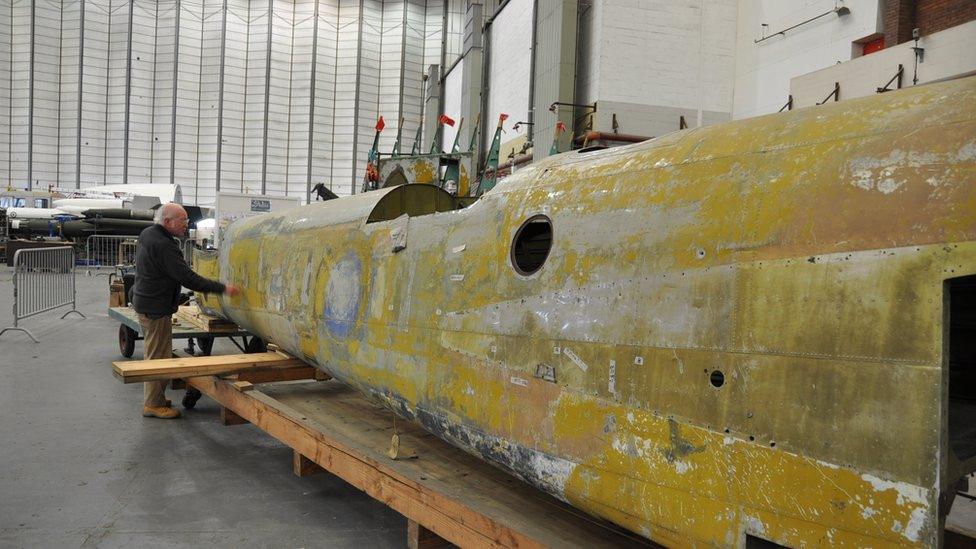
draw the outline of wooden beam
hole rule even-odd
[[[268,383],[282,381],[289,381],[310,379],[317,379],[317,369],[310,366],[304,366],[295,368],[280,370],[263,370],[243,372],[237,375],[237,380],[249,382],[253,384]]]
[[[944,532],[943,549],[959,549],[976,547],[976,532],[971,531],[954,524],[947,524]]]
[[[519,533],[493,523],[484,517],[480,517],[462,504],[426,491],[415,483],[396,474],[383,464],[365,457],[309,425],[301,415],[284,407],[257,389],[243,393],[232,387],[231,383],[211,376],[189,378],[186,382],[201,391],[301,454],[307,456],[315,456],[315,461],[324,468],[406,516],[423,524],[434,533],[460,546],[477,546],[481,547],[502,546],[541,547],[541,544]]]
[[[242,392],[252,390],[255,386],[249,381],[235,381],[231,383],[235,389]]]
[[[234,323],[222,318],[215,317],[202,313],[196,305],[190,306],[180,306],[176,315],[177,317],[185,322],[198,328],[201,330],[217,334],[240,331],[240,328]]]
[[[186,382],[293,449],[293,466],[299,475],[305,460],[312,461],[445,540],[458,546],[535,548],[540,547],[649,547],[647,540],[597,524],[577,510],[566,507],[483,462],[447,445],[410,422],[400,426],[401,443],[420,459],[389,459],[385,454],[393,426],[389,411],[375,406],[351,390],[335,382],[270,385],[241,393],[232,381],[208,376],[189,378]],[[285,402],[280,395],[291,395]]]
[[[324,469],[312,460],[306,457],[297,451],[293,451],[293,471],[296,476],[303,477],[324,473]]]
[[[127,383],[184,378],[199,376],[220,375],[247,372],[253,370],[280,370],[294,368],[309,368],[304,362],[296,358],[283,356],[278,353],[263,353],[193,357],[183,358],[113,362],[113,372],[122,382]],[[250,379],[242,379],[248,381],[255,382]]]
[[[455,547],[455,546],[421,525],[415,521],[408,519],[407,540],[407,545],[408,549],[447,549]]]
[[[315,376],[315,380],[320,381],[324,381],[332,379],[332,376],[322,370],[316,369]]]
[[[248,421],[237,414],[232,410],[221,405],[219,417],[221,424],[227,426],[244,424],[249,423]]]

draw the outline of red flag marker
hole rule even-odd
[[[385,127],[385,122],[382,116],[380,116],[376,124],[375,129],[378,132],[382,131]]]
[[[451,118],[444,114],[441,114],[439,120],[440,124],[445,124],[453,127],[455,124],[455,120]]]
[[[500,121],[504,122],[506,120],[509,118],[509,115],[505,113],[501,113],[499,116]]]
[[[558,132],[562,132],[566,131],[566,127],[564,123],[565,122],[560,121],[556,123],[556,128]]]

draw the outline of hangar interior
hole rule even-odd
[[[938,0],[0,0],[0,259],[0,367],[8,376],[0,388],[0,546],[404,546],[637,546],[800,547],[813,545],[955,547],[976,543],[976,359],[976,1]],[[167,230],[189,268],[225,287],[222,295],[179,284],[171,324],[165,363],[149,359],[147,319],[135,300],[151,266],[144,234]],[[179,422],[138,414],[142,383],[162,383]]]
[[[913,70],[901,80],[924,82],[973,71],[971,9],[964,3],[919,2],[900,9],[919,13],[915,24],[898,19],[897,2],[846,0],[842,16],[835,2],[650,2],[528,1],[508,2],[349,0],[241,2],[230,0],[147,2],[116,0],[38,1],[10,0],[0,12],[0,63],[3,68],[0,147],[4,179],[13,188],[79,188],[118,183],[179,183],[188,204],[213,205],[216,189],[310,199],[312,186],[322,182],[341,196],[360,191],[378,117],[386,119],[378,150],[389,155],[400,134],[403,150],[413,146],[418,126],[423,126],[420,150],[429,151],[441,113],[463,123],[461,144],[470,144],[474,120],[481,114],[475,154],[482,169],[499,113],[507,114],[500,155],[503,162],[530,152],[535,160],[549,155],[558,121],[567,129],[556,138],[560,152],[583,145],[579,138],[589,131],[644,138],[708,124],[775,112],[793,98],[792,107],[810,106],[825,99],[838,81],[845,99],[875,92],[903,66]],[[923,63],[913,63],[911,28],[919,28],[926,43]],[[458,129],[447,125],[440,145],[448,149]],[[881,38],[888,47],[864,56],[864,43],[876,48]],[[817,15],[821,17],[785,32],[761,39]]]

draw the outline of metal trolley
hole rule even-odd
[[[215,338],[220,337],[228,337],[243,353],[254,353],[266,351],[266,346],[262,340],[243,329],[214,331],[204,330],[195,326],[182,324],[175,324],[172,330],[172,340],[185,339],[190,340],[186,351],[194,355],[193,340],[197,342],[202,356],[210,356]],[[135,342],[145,338],[136,312],[130,307],[109,307],[108,312],[110,317],[120,322],[118,337],[120,354],[126,358],[131,358],[134,352]],[[200,397],[199,391],[188,389],[187,393],[182,402],[183,406],[188,409],[193,408]]]

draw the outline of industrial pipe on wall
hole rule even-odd
[[[574,139],[575,144],[587,144],[596,141],[612,141],[626,143],[638,143],[654,138],[651,136],[643,136],[628,134],[609,133],[596,131],[589,131]]]

